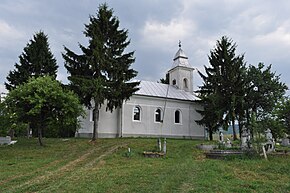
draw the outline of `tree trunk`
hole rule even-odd
[[[99,113],[99,106],[96,102],[94,109],[93,110],[93,123],[94,121],[93,132],[92,141],[95,141],[98,137],[98,129]]]
[[[241,122],[242,122],[240,117],[238,121],[239,135],[240,140],[241,138],[242,130],[242,126]]]
[[[213,133],[212,129],[209,129],[208,134],[209,132],[209,140],[212,141],[213,139]]]
[[[42,146],[43,146],[42,135],[42,123],[39,128],[38,126],[38,137],[39,145]]]
[[[249,109],[247,109],[246,112],[246,124],[247,122],[246,126],[248,130],[249,129],[250,123],[250,118]]]

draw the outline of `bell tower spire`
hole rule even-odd
[[[172,68],[168,71],[169,75],[169,84],[172,85],[173,85],[180,89],[184,90],[188,92],[193,92],[193,72],[194,68],[192,67],[191,66],[188,60],[188,58],[184,52],[181,48],[181,41],[179,40],[178,48],[179,46],[179,48],[173,59],[173,64]]]

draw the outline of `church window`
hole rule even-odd
[[[175,78],[172,82],[172,85],[176,85],[176,81]]]
[[[181,111],[180,110],[176,110],[175,113],[175,119],[174,119],[176,124],[181,124]]]
[[[155,112],[155,122],[162,122],[162,110],[158,108]]]
[[[141,108],[139,106],[135,106],[133,110],[133,120],[136,121],[140,121],[141,119]]]
[[[184,77],[183,82],[184,88],[187,89],[188,87],[188,80],[185,78]]]

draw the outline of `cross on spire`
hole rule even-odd
[[[181,48],[181,41],[179,39],[179,48]]]

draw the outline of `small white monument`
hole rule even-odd
[[[164,138],[163,148],[163,152],[166,156],[167,147],[166,146],[166,138]]]
[[[0,137],[0,145],[12,145],[16,143],[18,141],[12,141],[10,136],[5,136],[7,137]]]
[[[242,150],[246,150],[250,148],[251,147],[250,142],[250,133],[246,127],[244,126],[242,127],[241,142],[241,148]]]
[[[5,136],[7,137],[0,137],[0,145],[6,145],[4,144],[9,145],[11,142],[11,137],[9,136]]]
[[[232,143],[228,137],[225,145],[226,148],[231,148],[232,147]]]
[[[160,150],[160,153],[162,149],[161,138],[158,138],[157,143],[157,147],[159,152]]]
[[[283,146],[287,146],[285,147],[290,146],[289,138],[285,137],[284,139],[283,137],[281,144]]]
[[[224,135],[222,131],[220,131],[219,134],[219,142],[223,144],[224,142]]]
[[[275,142],[272,135],[271,130],[268,128],[265,132],[265,136],[267,141],[268,142],[264,143],[265,149],[267,152],[271,152],[275,150]]]

